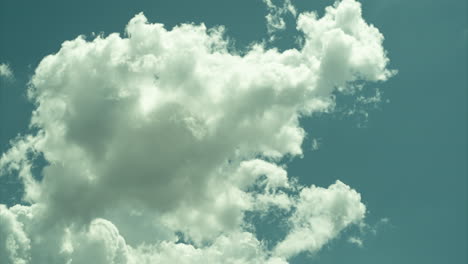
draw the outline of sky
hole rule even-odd
[[[286,1],[248,0],[234,1],[142,0],[130,1],[18,1],[0,0],[0,141],[0,263],[336,263],[467,263],[467,49],[468,33],[466,0],[433,1],[369,0],[354,1],[296,0]]]

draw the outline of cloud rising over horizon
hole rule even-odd
[[[88,41],[83,37],[64,42],[57,53],[45,57],[37,67],[31,80],[28,95],[35,106],[30,123],[33,133],[16,138],[0,160],[0,174],[16,173],[24,185],[24,200],[27,205],[0,206],[0,259],[16,264],[37,263],[284,263],[301,253],[315,253],[349,226],[362,224],[367,210],[358,192],[339,180],[328,187],[305,186],[289,176],[282,158],[303,156],[302,146],[306,134],[298,120],[316,113],[334,111],[334,92],[361,89],[352,83],[358,81],[385,81],[391,76],[381,33],[362,19],[360,2],[344,0],[326,9],[325,15],[319,18],[314,12],[297,14],[297,28],[305,40],[301,48],[282,51],[255,43],[243,54],[230,49],[223,27],[207,28],[203,25],[183,24],[168,30],[162,24],[150,23],[142,12],[130,20],[126,28],[126,37],[115,33]],[[270,246],[258,238],[246,214],[266,215],[278,218],[287,228],[284,237]],[[31,172],[39,156],[48,163],[42,170],[40,179]]]

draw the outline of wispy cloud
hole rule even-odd
[[[272,34],[278,31],[286,29],[286,24],[284,20],[284,16],[288,14],[296,17],[297,13],[296,9],[290,0],[286,0],[282,1],[284,5],[275,5],[272,0],[263,0],[267,8],[268,13],[265,17],[267,22],[268,33]]]

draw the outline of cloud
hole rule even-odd
[[[357,237],[350,237],[348,240],[349,243],[354,244],[359,247],[362,247],[363,246],[363,242],[362,239],[361,239]]]
[[[284,0],[283,5],[281,6],[275,5],[272,0],[263,0],[267,8],[268,13],[265,17],[267,22],[267,29],[270,34],[286,29],[286,24],[283,17],[284,15],[289,14],[296,18],[297,13],[296,9],[290,0]]]
[[[14,207],[11,211],[4,206],[0,204],[0,259],[9,263],[18,264],[27,263],[30,259],[27,253],[30,248],[30,240],[27,235],[24,231],[21,224],[16,220],[16,216],[14,212]]]
[[[14,75],[13,76],[13,72],[8,64],[4,63],[0,63],[0,77],[2,77],[6,79],[12,79]]]
[[[339,181],[327,188],[304,186],[288,176],[281,158],[301,156],[305,131],[300,127],[299,119],[317,112],[332,111],[335,104],[333,92],[352,89],[354,81],[384,81],[393,74],[386,67],[388,60],[382,45],[383,37],[377,29],[363,21],[359,2],[345,0],[327,9],[325,16],[319,19],[313,12],[298,15],[298,28],[305,38],[304,47],[282,52],[256,44],[244,54],[230,51],[222,27],[207,29],[204,25],[183,24],[168,30],[161,24],[150,24],[143,14],[138,14],[127,24],[125,37],[113,34],[88,41],[82,36],[63,43],[59,51],[44,58],[35,71],[28,94],[35,106],[30,125],[38,132],[18,138],[0,160],[0,168],[3,173],[18,171],[25,187],[25,200],[32,205],[0,208],[7,221],[0,221],[0,230],[14,234],[10,240],[0,235],[1,259],[13,259],[20,263],[88,263],[91,257],[95,263],[285,263],[288,259],[302,252],[315,252],[349,226],[364,220],[365,208],[357,192]],[[272,210],[283,211],[288,228],[286,236],[271,250],[255,234],[245,216],[247,212],[264,214]],[[41,180],[36,180],[30,172],[40,154],[46,161]]]
[[[304,189],[300,192],[296,206],[297,208],[290,220],[292,228],[286,238],[277,245],[275,249],[275,254],[287,258],[294,256],[302,252],[308,251],[312,253],[317,251],[325,244],[333,238],[337,236],[341,230],[353,223],[358,223],[363,220],[366,210],[365,206],[361,202],[361,198],[359,194],[348,186],[338,181],[326,189],[313,186]]]

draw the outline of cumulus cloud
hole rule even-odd
[[[318,112],[331,111],[335,104],[333,92],[353,89],[354,81],[384,81],[393,74],[386,69],[388,60],[382,46],[383,36],[377,29],[363,20],[359,3],[353,0],[344,0],[326,9],[326,14],[319,19],[315,13],[303,13],[298,16],[298,28],[305,40],[303,47],[282,52],[256,44],[243,54],[230,51],[222,27],[207,29],[204,25],[183,24],[168,30],[161,24],[150,24],[143,14],[138,14],[127,24],[125,37],[113,34],[88,41],[82,36],[63,43],[61,50],[42,59],[30,82],[29,97],[36,106],[29,125],[37,132],[16,139],[0,160],[1,173],[17,172],[25,187],[25,199],[30,206],[0,207],[0,234],[12,234],[0,237],[0,258],[17,263],[90,263],[143,263],[287,263],[288,259],[302,252],[315,252],[349,226],[363,221],[366,210],[357,191],[339,181],[326,188],[302,185],[288,175],[282,158],[301,156],[305,131],[300,127],[299,118]],[[272,210],[284,211],[287,234],[270,249],[258,238],[245,217],[246,213],[266,213]],[[31,169],[39,155],[47,161],[40,180],[32,176]]]
[[[0,77],[2,77],[6,79],[12,79],[13,77],[13,72],[8,64],[4,63],[0,63]]]
[[[361,198],[359,194],[348,186],[339,181],[326,189],[313,186],[304,189],[300,192],[296,206],[297,208],[290,220],[292,228],[286,238],[276,246],[275,253],[286,258],[293,256],[305,251],[314,252],[318,250],[331,239],[338,235],[341,230],[353,223],[357,223],[363,219],[366,211],[365,207],[361,202]]]
[[[5,207],[6,206],[0,204],[0,259],[9,263],[19,264],[28,263],[29,259],[28,253],[30,246],[30,240],[25,232],[21,223],[17,221],[17,217],[15,213],[15,207],[10,210]]]

